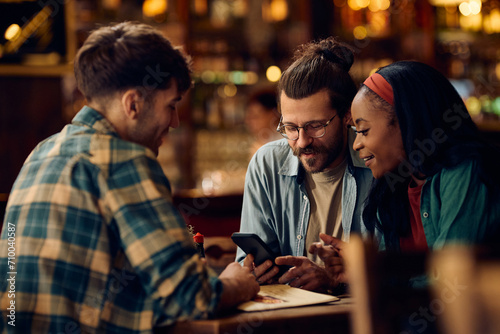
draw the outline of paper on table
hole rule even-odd
[[[252,300],[239,305],[237,308],[240,310],[249,312],[254,311],[259,311],[283,308],[311,305],[325,303],[339,300],[339,298],[334,296],[313,292],[280,284],[273,284],[271,285],[262,285],[260,291],[257,296]]]

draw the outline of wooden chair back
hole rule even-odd
[[[345,254],[346,270],[349,282],[349,290],[355,304],[351,320],[352,334],[419,333],[432,333],[435,324],[430,323],[425,326],[416,326],[413,321],[415,316],[423,308],[428,308],[430,297],[430,292],[428,288],[417,289],[409,286],[410,278],[425,274],[427,254],[412,254],[404,255],[379,252],[374,243],[368,240],[362,240],[360,236],[352,235]]]
[[[438,252],[434,253],[430,262],[430,270],[434,275],[432,282],[433,299],[436,304],[440,304],[441,315],[439,320],[442,334],[465,334],[478,333],[487,334],[500,333],[500,258],[491,254],[478,249],[464,246],[449,246]]]

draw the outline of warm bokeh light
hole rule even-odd
[[[196,14],[201,16],[206,14],[208,11],[208,9],[207,0],[195,0],[194,3],[194,11]]]
[[[483,95],[479,97],[479,100],[481,104],[481,109],[483,112],[490,113],[492,112],[491,107],[491,101],[492,103],[490,96],[486,95]]]
[[[226,98],[226,95],[224,91],[224,87],[226,86],[222,85],[219,85],[217,89],[217,93],[220,98]]]
[[[11,24],[6,30],[4,35],[5,39],[11,41],[17,39],[20,35],[22,30],[20,26],[16,24]]]
[[[378,12],[373,12],[371,15],[371,20],[369,26],[369,31],[371,36],[380,36],[384,34],[388,27],[389,16],[387,12],[383,11],[376,11]]]
[[[494,8],[496,9],[491,10],[489,14],[484,17],[483,27],[485,32],[488,34],[499,33],[500,31],[500,9]]]
[[[481,30],[482,26],[482,17],[481,13],[476,15],[461,16],[459,19],[460,27],[465,30],[473,31],[477,31]]]
[[[237,92],[237,88],[236,85],[232,84],[226,84],[224,87],[224,93],[227,97],[231,97],[235,96]]]
[[[466,99],[466,105],[470,115],[473,116],[479,115],[481,111],[481,101],[476,97],[472,96]]]
[[[370,0],[356,0],[357,4],[360,8],[365,8],[369,6],[370,2]]]
[[[248,2],[245,0],[237,0],[233,1],[233,13],[235,17],[245,17],[248,13]]]
[[[464,0],[429,0],[429,3],[434,6],[458,6]]]
[[[482,4],[481,0],[470,0],[469,4],[471,12],[472,15],[476,15],[480,13],[481,11]]]
[[[390,0],[371,0],[368,7],[370,11],[374,12],[387,10],[390,6]]]
[[[471,11],[470,4],[467,2],[462,2],[459,6],[459,10],[462,15],[467,16],[471,15]]]
[[[282,21],[286,19],[288,15],[288,5],[287,0],[267,0],[262,2],[262,16],[265,21],[272,22],[277,22]]]
[[[354,10],[360,10],[360,9],[368,7],[370,4],[370,0],[348,0],[348,2],[347,3],[350,8]],[[374,1],[378,1],[376,0],[371,0]]]
[[[358,4],[357,0],[348,0],[347,3],[348,5],[351,9],[356,11],[361,9],[361,8]]]
[[[167,0],[145,0],[142,7],[143,11],[143,15],[147,17],[153,17],[166,13],[167,9],[168,9]]]
[[[354,37],[359,40],[365,39],[367,36],[367,29],[363,26],[358,26],[354,28],[353,33]]]
[[[215,81],[216,77],[215,73],[212,71],[208,70],[202,72],[201,77],[202,82],[207,83],[207,84],[212,83]]]
[[[251,85],[255,84],[257,83],[259,79],[258,74],[254,72],[249,71],[247,72],[246,73],[246,84]]]
[[[282,21],[287,18],[288,14],[288,5],[286,0],[272,0],[270,6],[271,16],[274,22],[275,21]]]
[[[279,67],[272,65],[266,71],[266,75],[267,79],[271,82],[276,82],[280,79],[281,75],[281,70]]]

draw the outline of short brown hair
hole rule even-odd
[[[354,49],[346,44],[333,37],[331,37],[321,40],[315,41],[299,46],[295,52],[292,64],[283,72],[278,85],[278,100],[283,92],[290,98],[295,99],[301,99],[312,95],[326,88],[329,94],[332,108],[337,110],[339,117],[343,117],[349,109],[352,101],[357,92],[357,88],[349,72],[354,60]]]
[[[74,63],[74,69],[78,87],[83,94],[89,101],[94,98],[103,97],[125,89],[136,88],[143,94],[146,99],[159,89],[166,89],[170,87],[172,79],[176,80],[179,92],[186,92],[191,86],[191,77],[190,58],[182,53],[179,48],[173,47],[170,41],[149,25],[130,22],[124,22],[118,24],[102,27],[92,32],[76,55]]]

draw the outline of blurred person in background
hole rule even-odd
[[[276,130],[279,122],[280,116],[277,109],[277,103],[276,88],[267,88],[257,90],[249,96],[246,109],[245,120],[245,124],[249,132],[252,136],[254,140],[250,150],[250,156],[251,158],[260,147],[269,142],[283,138]]]

